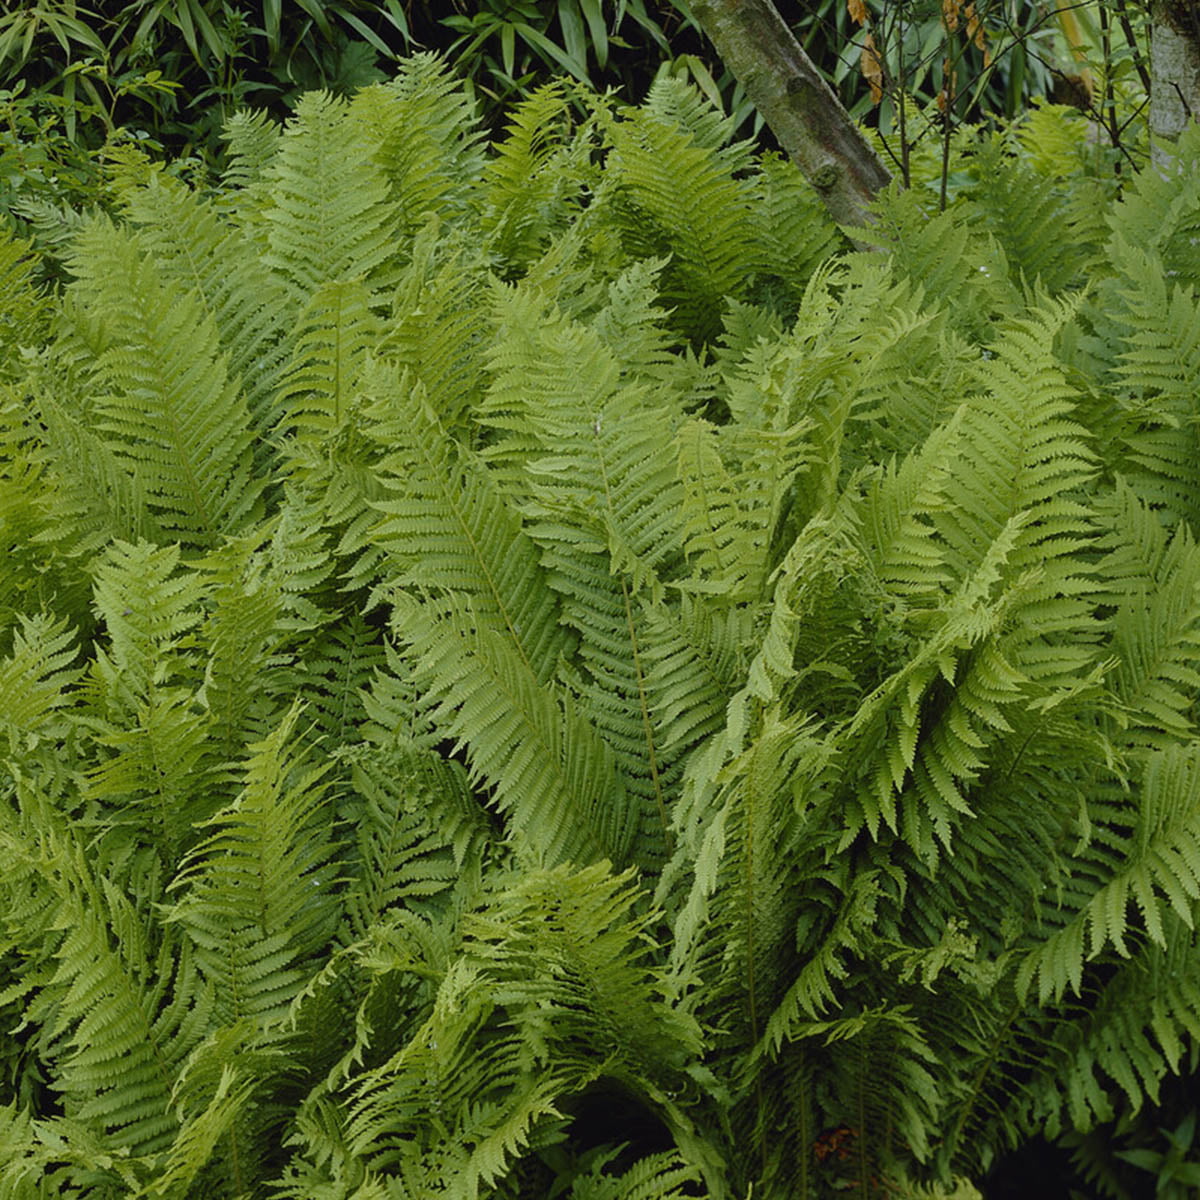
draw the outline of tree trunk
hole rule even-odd
[[[1170,143],[1177,139],[1189,122],[1200,121],[1200,14],[1194,0],[1156,0],[1152,8],[1151,45],[1151,131],[1156,143],[1153,152],[1155,162],[1162,168],[1171,160]]]
[[[866,206],[877,191],[887,185],[891,177],[859,129],[796,40],[770,0],[692,0],[692,12],[726,66],[740,82],[785,151],[813,185],[836,221],[844,225],[861,226],[867,222]]]

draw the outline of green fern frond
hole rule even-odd
[[[384,667],[386,661],[380,630],[367,624],[359,614],[353,613],[301,647],[302,668],[283,673],[294,681],[298,692],[305,697],[317,729],[331,747],[358,742],[357,732],[365,717],[360,694],[368,686],[376,671]],[[278,689],[286,694],[287,681]]]
[[[391,371],[380,371],[375,378],[377,424],[372,435],[391,450],[378,471],[389,497],[373,506],[386,515],[371,535],[372,541],[389,553],[391,569],[402,584],[470,599],[474,617],[506,635],[527,671],[540,683],[549,679],[567,645],[553,593],[547,588],[536,545],[523,530],[521,520],[477,459],[462,452],[425,403],[419,387],[406,396]]]
[[[296,438],[319,447],[344,430],[361,392],[361,378],[369,350],[378,343],[381,324],[371,308],[372,296],[361,279],[333,281],[320,285],[308,300],[297,327],[291,359],[280,382],[275,401],[283,423],[293,431]]]
[[[985,144],[973,165],[978,181],[971,191],[972,200],[984,211],[987,230],[999,241],[1015,280],[1037,283],[1054,295],[1075,284],[1095,249],[1075,240],[1062,187],[1009,154],[1002,138],[997,136]],[[1046,237],[1047,228],[1055,230],[1055,237]]]
[[[702,1182],[699,1173],[683,1161],[677,1152],[667,1152],[646,1156],[618,1175],[611,1175],[603,1169],[617,1153],[610,1152],[603,1160],[592,1165],[588,1171],[575,1179],[569,1194],[572,1200],[680,1200],[697,1194],[693,1186]]]
[[[624,862],[634,830],[625,785],[608,748],[565,690],[538,681],[512,641],[460,602],[420,602],[400,592],[393,601],[395,635],[410,645],[416,682],[423,690],[422,703],[444,737],[466,746],[473,770],[494,788],[497,805],[507,818],[521,856],[547,865],[570,860]]]
[[[156,1171],[151,1182],[131,1195],[139,1200],[172,1200],[187,1193],[251,1100],[255,1087],[254,1080],[239,1080],[238,1073],[231,1066],[226,1066],[210,1102],[203,1110],[187,1118],[164,1156],[161,1168]]]
[[[1036,980],[1040,1002],[1057,1001],[1069,990],[1079,993],[1084,965],[1110,945],[1123,957],[1128,957],[1129,909],[1135,904],[1146,936],[1161,947],[1166,945],[1164,929],[1168,910],[1191,929],[1200,893],[1200,758],[1192,748],[1176,744],[1150,754],[1134,813],[1117,815],[1118,821],[1134,825],[1129,832],[1110,826],[1095,851],[1105,871],[1099,886],[1071,919],[1022,961],[1015,980],[1019,993],[1024,995]]]
[[[212,831],[188,853],[171,887],[181,894],[165,918],[182,929],[193,946],[198,970],[213,989],[216,1018],[225,1025],[248,1017],[263,1029],[280,1022],[306,978],[312,958],[330,941],[336,922],[336,908],[331,895],[333,848],[325,812],[328,766],[307,767],[291,741],[299,710],[296,705],[268,738],[252,747],[245,765],[245,788],[233,804],[203,824]]]
[[[19,361],[20,350],[24,347],[33,348],[43,340],[49,308],[46,298],[39,294],[34,282],[36,263],[31,244],[16,237],[6,230],[0,230],[0,342],[0,378],[9,379],[22,373]]]
[[[949,315],[955,327],[974,341],[987,337],[993,317],[1008,314],[1019,308],[1019,297],[1009,279],[1008,263],[997,241],[990,233],[973,234],[971,226],[951,212],[935,212],[932,199],[918,189],[900,190],[894,184],[875,198],[877,221],[857,236],[889,252],[896,276],[909,281],[931,298],[954,297],[955,302]]]
[[[323,284],[364,278],[369,286],[385,283],[381,272],[393,254],[398,228],[384,173],[376,162],[374,136],[349,114],[349,103],[315,91],[301,98],[283,134],[279,150],[265,170],[272,202],[264,214],[268,246],[266,261],[277,279],[287,288],[296,317]]]
[[[229,116],[221,133],[226,144],[226,167],[221,178],[226,187],[239,195],[237,200],[244,205],[247,194],[264,184],[266,169],[279,148],[282,130],[265,109],[240,109]]]
[[[457,431],[477,403],[484,384],[484,352],[490,329],[485,299],[488,278],[479,248],[471,240],[458,238],[433,221],[418,233],[411,246],[411,260],[405,269],[393,296],[390,318],[374,353],[407,373],[423,385],[427,402],[448,430]]]
[[[278,313],[286,301],[286,293],[263,262],[260,249],[248,233],[231,222],[218,206],[171,179],[155,176],[148,187],[133,192],[126,200],[125,217],[136,228],[138,243],[154,257],[164,284],[195,294],[216,326],[221,351],[228,356],[228,373],[245,395],[255,430],[260,436],[269,431],[278,415],[275,398],[290,342],[279,327]]]
[[[1186,523],[1179,524],[1169,537],[1155,511],[1141,502],[1127,485],[1119,484],[1109,512],[1109,529],[1100,544],[1109,551],[1098,566],[1105,598],[1115,609],[1106,624],[1111,636],[1109,647],[1118,660],[1110,682],[1119,704],[1118,719],[1127,729],[1121,740],[1151,747],[1193,737],[1195,697],[1200,685],[1200,670],[1195,666],[1200,649],[1200,552]]]
[[[194,822],[208,817],[217,805],[208,744],[209,726],[197,709],[194,695],[188,688],[155,688],[119,725],[94,719],[93,742],[103,748],[101,761],[89,769],[84,794],[86,798],[103,802],[110,818],[129,828],[143,829],[146,840],[156,844],[165,861],[174,862],[182,843],[190,838]]]
[[[1153,162],[1136,174],[1109,213],[1109,223],[1115,237],[1149,256],[1161,255],[1184,285],[1193,288],[1200,284],[1200,252],[1194,239],[1200,228],[1200,141],[1194,128],[1186,127],[1176,143],[1169,170],[1162,170]]]
[[[1116,433],[1128,462],[1115,464],[1147,501],[1164,510],[1164,519],[1186,518],[1195,529],[1200,523],[1200,509],[1196,501],[1197,488],[1196,457],[1200,452],[1194,410],[1194,392],[1200,376],[1200,306],[1177,281],[1169,285],[1163,261],[1156,256],[1148,258],[1116,236],[1109,247],[1119,274],[1103,288],[1103,320],[1118,353],[1111,367],[1111,385],[1123,393],[1121,407],[1124,420]]]
[[[0,726],[8,736],[31,748],[35,739],[45,736],[55,725],[53,714],[72,702],[66,690],[80,676],[80,671],[70,668],[78,653],[74,633],[65,622],[43,616],[21,617],[19,629],[14,632],[11,651],[0,663]]]
[[[78,239],[72,265],[80,295],[109,326],[109,342],[96,364],[101,387],[108,390],[96,402],[99,429],[115,455],[138,480],[161,524],[206,544],[252,515],[259,489],[251,473],[250,420],[245,400],[229,377],[215,325],[194,293],[178,293],[144,255],[133,238],[98,219]]]
[[[388,197],[395,210],[400,236],[411,236],[433,216],[455,219],[470,213],[476,201],[470,190],[483,171],[478,118],[472,96],[443,60],[432,54],[417,54],[404,59],[394,80],[361,89],[349,104],[349,125],[357,137],[368,141],[372,149],[372,159],[386,181]]]
[[[775,287],[759,285],[772,307],[784,319],[790,318],[799,304],[808,281],[816,268],[844,247],[844,241],[817,194],[795,165],[774,154],[765,154],[758,163],[757,193],[754,209],[763,248],[764,272],[771,281],[778,281]]]
[[[658,974],[647,966],[649,917],[634,915],[638,894],[629,875],[612,875],[605,863],[588,868],[530,872],[465,919],[463,954],[444,976],[430,1019],[396,1055],[355,1082],[347,1128],[350,1150],[379,1164],[424,1152],[425,1179],[450,1176],[454,1187],[470,1189],[498,1178],[540,1124],[558,1116],[557,1101],[605,1075],[651,1099],[679,1081],[675,1055],[697,1044],[696,1026],[667,1007]],[[429,1160],[428,1149],[449,1144],[456,1149],[444,1165]]]
[[[565,227],[591,173],[589,158],[591,150],[586,132],[572,136],[568,93],[560,82],[552,82],[534,91],[512,111],[505,139],[497,144],[484,172],[481,223],[507,278],[522,273],[551,237]]]
[[[762,265],[755,232],[752,182],[736,174],[748,165],[745,146],[712,146],[713,130],[695,118],[688,104],[690,129],[665,102],[661,115],[646,109],[627,112],[622,119],[601,124],[611,148],[605,174],[613,182],[600,210],[617,226],[632,258],[671,256],[663,278],[663,300],[672,308],[677,327],[695,342],[712,341],[718,334],[726,297],[742,295],[749,278]],[[660,87],[678,89],[677,81]]]
[[[144,542],[133,545],[117,541],[93,566],[96,608],[107,629],[108,646],[97,656],[98,678],[109,680],[113,693],[143,697],[178,671],[187,660],[175,657],[185,635],[202,618],[197,606],[203,585],[195,572],[178,572],[180,553],[178,546],[159,548]]]
[[[350,890],[342,905],[348,936],[364,940],[379,919],[404,907],[431,912],[452,888],[470,877],[493,830],[477,799],[470,792],[464,768],[411,744],[354,761],[352,769],[355,799],[350,803],[358,833],[351,864]]]
[[[187,956],[171,939],[154,939],[119,886],[107,879],[95,880],[84,861],[83,849],[43,828],[41,848],[7,846],[14,857],[31,855],[56,909],[55,926],[62,933],[54,952],[58,967],[31,1002],[27,1017],[40,1026],[52,1066],[52,1079],[68,1118],[107,1136],[110,1146],[138,1154],[152,1153],[170,1144],[179,1128],[170,1106],[172,1085],[182,1060],[201,1035],[208,1013]]]
[[[160,524],[152,514],[141,473],[129,471],[127,462],[96,427],[92,415],[74,412],[67,379],[48,381],[35,398],[48,465],[49,495],[40,500],[47,521],[37,540],[73,555],[90,556],[114,538],[130,542],[165,540]]]
[[[581,324],[547,312],[540,300],[517,289],[504,296],[508,336],[492,350],[494,381],[481,415],[485,422],[503,433],[514,430],[515,451],[502,441],[495,457],[523,462],[528,477],[530,534],[544,546],[556,545],[564,556],[607,554],[613,571],[630,575],[636,588],[648,583],[655,571],[666,568],[680,547],[670,533],[682,496],[672,456],[665,452],[660,433],[681,420],[676,406],[621,381],[617,360],[595,333]],[[524,319],[536,313],[539,320],[531,326]]]

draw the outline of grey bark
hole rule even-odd
[[[1189,122],[1200,121],[1200,12],[1193,0],[1156,0],[1152,8],[1150,60],[1151,78],[1151,131],[1155,141],[1154,160],[1162,168],[1171,160],[1170,143],[1177,139]]]
[[[740,82],[785,151],[817,190],[834,219],[843,225],[860,226],[868,223],[867,203],[892,178],[859,129],[796,40],[770,0],[693,0],[691,10],[725,64]]]

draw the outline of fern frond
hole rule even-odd
[[[216,327],[221,351],[228,356],[228,373],[245,396],[256,433],[264,435],[277,417],[274,395],[284,364],[288,342],[279,327],[278,314],[287,297],[263,261],[258,247],[212,203],[171,179],[154,176],[149,186],[132,193],[126,200],[125,218],[136,227],[138,243],[154,257],[164,284],[196,295]]]
[[[921,288],[929,298],[956,297],[949,315],[955,327],[973,340],[982,340],[988,335],[992,319],[999,314],[1008,315],[1019,308],[1019,297],[1010,280],[1007,261],[996,239],[988,233],[980,235],[951,212],[935,212],[932,199],[917,189],[902,190],[893,186],[876,196],[877,221],[863,231],[861,238],[890,252],[894,274]]]
[[[1116,386],[1124,393],[1125,427],[1119,435],[1131,464],[1115,464],[1147,501],[1164,510],[1164,518],[1186,518],[1196,529],[1200,524],[1200,508],[1195,501],[1200,480],[1195,468],[1199,449],[1193,399],[1200,376],[1200,304],[1177,283],[1169,285],[1160,258],[1149,258],[1117,237],[1110,247],[1119,275],[1105,287],[1105,317],[1120,353],[1112,368]]]
[[[567,644],[552,591],[547,588],[536,545],[523,530],[521,520],[478,460],[462,452],[427,406],[419,388],[406,396],[390,371],[380,371],[375,378],[377,424],[372,435],[392,451],[380,466],[379,476],[389,496],[373,505],[386,516],[371,534],[372,541],[387,551],[400,583],[444,594],[470,598],[474,617],[506,635],[527,671],[540,683],[548,680]]]
[[[228,117],[222,131],[222,137],[226,144],[226,165],[222,175],[222,182],[233,194],[233,202],[237,205],[239,217],[244,221],[249,215],[250,197],[257,196],[260,204],[265,198],[260,193],[264,190],[266,170],[280,146],[282,130],[266,109],[240,109]]]
[[[417,54],[404,59],[394,80],[361,89],[351,101],[348,115],[349,127],[372,147],[372,159],[386,181],[388,198],[395,209],[400,237],[411,236],[428,221],[431,214],[454,220],[470,212],[476,201],[470,190],[484,169],[475,104],[466,87],[436,54]]]
[[[9,379],[22,374],[19,358],[22,347],[33,348],[43,340],[49,309],[47,299],[39,293],[34,283],[36,262],[31,244],[15,237],[8,230],[0,230],[0,342],[0,378]]]
[[[47,523],[38,540],[84,556],[97,552],[113,538],[130,542],[165,540],[161,526],[152,514],[141,473],[130,471],[123,457],[96,428],[92,414],[77,414],[68,400],[67,380],[56,380],[37,390],[36,402],[46,453],[51,494],[42,500]]]
[[[382,270],[394,251],[397,221],[383,172],[375,160],[375,144],[365,128],[350,116],[348,104],[327,94],[312,92],[301,98],[265,173],[272,201],[264,214],[268,244],[266,261],[274,274],[289,290],[292,308],[297,315],[323,284],[364,278],[368,285],[384,283]]]
[[[43,736],[54,726],[53,713],[72,702],[65,690],[80,676],[80,671],[70,668],[78,653],[74,634],[65,621],[56,621],[43,615],[36,617],[21,617],[19,630],[14,632],[11,651],[0,663],[0,726],[11,739],[18,739],[31,748],[33,739]]]
[[[479,248],[468,239],[459,240],[432,222],[414,238],[409,262],[395,291],[389,321],[374,353],[407,373],[424,387],[426,401],[449,431],[457,431],[477,403],[485,381],[484,352],[490,330],[485,299],[487,276]]]
[[[789,319],[799,305],[808,281],[816,268],[844,246],[844,241],[817,194],[795,165],[775,154],[766,154],[759,160],[754,213],[758,221],[765,275],[771,284],[760,283],[758,290],[782,319]]]
[[[181,893],[165,919],[180,926],[193,946],[198,970],[214,989],[215,1016],[224,1025],[248,1017],[262,1029],[280,1022],[305,980],[310,961],[329,942],[336,920],[336,907],[330,894],[332,845],[324,815],[328,767],[306,767],[290,741],[300,711],[296,705],[267,739],[253,746],[245,765],[245,788],[234,803],[204,824],[211,831],[186,857],[171,888]]]
[[[463,955],[444,976],[430,1019],[396,1055],[355,1082],[347,1128],[352,1151],[380,1164],[449,1143],[456,1150],[443,1165],[424,1159],[427,1178],[447,1177],[468,1190],[498,1177],[539,1124],[558,1115],[555,1099],[576,1092],[603,1074],[650,1098],[679,1079],[673,1056],[697,1044],[696,1027],[666,1006],[657,974],[646,966],[648,917],[633,914],[638,895],[629,875],[614,875],[601,864],[580,870],[532,871],[465,919]]]
[[[481,223],[495,254],[500,258],[506,278],[522,273],[548,240],[566,225],[572,214],[572,203],[581,196],[590,171],[589,157],[591,149],[586,132],[571,137],[569,100],[565,87],[557,81],[536,89],[512,111],[505,139],[497,144],[484,172]]]
[[[1193,748],[1174,744],[1149,756],[1130,833],[1109,827],[1100,846],[1107,874],[1079,912],[1022,961],[1015,980],[1019,993],[1024,994],[1036,980],[1040,1002],[1057,1001],[1069,990],[1079,992],[1084,962],[1097,957],[1109,944],[1123,957],[1128,957],[1129,907],[1135,903],[1147,938],[1161,946],[1167,945],[1164,930],[1168,910],[1192,929],[1200,892],[1200,756]]]
[[[382,916],[406,908],[430,912],[460,880],[470,877],[493,828],[470,790],[464,768],[409,743],[391,751],[357,759],[352,766],[357,839],[351,863],[350,889],[342,905],[348,936],[362,940]]]
[[[563,689],[539,683],[510,640],[462,604],[450,601],[421,603],[400,592],[394,599],[394,630],[411,647],[416,682],[424,689],[423,702],[443,736],[466,746],[473,770],[495,788],[496,804],[507,817],[521,855],[543,863],[608,860],[619,864],[627,858],[634,829],[625,786],[609,749]]]
[[[679,1200],[696,1195],[693,1185],[701,1183],[700,1173],[683,1161],[677,1152],[667,1152],[646,1156],[618,1175],[610,1175],[603,1169],[616,1152],[612,1152],[573,1181],[570,1200]]]
[[[1194,128],[1186,127],[1175,145],[1170,170],[1160,170],[1158,163],[1150,163],[1135,175],[1109,213],[1109,224],[1116,238],[1150,256],[1160,255],[1183,285],[1194,288],[1200,285],[1200,252],[1194,239],[1200,229],[1200,142]]]
[[[1105,598],[1115,609],[1106,624],[1111,636],[1108,646],[1118,659],[1111,683],[1120,707],[1117,718],[1127,729],[1121,740],[1147,746],[1163,746],[1193,737],[1195,697],[1200,685],[1200,552],[1186,523],[1180,523],[1169,537],[1154,510],[1142,503],[1127,485],[1119,484],[1108,514],[1109,529],[1101,543],[1108,551],[1097,567]]]
[[[29,856],[44,879],[61,936],[53,953],[58,967],[31,1002],[26,1019],[43,1027],[42,1038],[49,1046],[53,1080],[68,1118],[107,1136],[110,1145],[137,1154],[150,1154],[170,1144],[179,1128],[170,1106],[172,1084],[181,1062],[200,1037],[208,1015],[188,958],[172,940],[155,938],[120,887],[109,879],[95,879],[85,862],[83,850],[71,840],[43,826],[41,848],[9,844],[7,850],[16,859]]]
[[[744,145],[718,147],[711,142],[715,132],[679,93],[679,81],[657,82],[664,99],[661,114],[647,109],[626,112],[624,119],[605,122],[603,129],[611,148],[606,174],[613,182],[613,193],[604,199],[626,245],[631,258],[671,255],[663,277],[663,300],[672,307],[677,327],[695,342],[712,341],[718,334],[726,296],[743,294],[749,275],[761,266],[753,216],[753,184],[737,175],[748,163]],[[683,100],[687,113],[667,101],[669,95]]]
[[[1061,187],[1007,152],[1002,137],[996,136],[983,146],[973,165],[978,181],[971,191],[972,200],[986,213],[986,227],[1002,247],[1013,277],[1032,284],[1036,281],[1050,294],[1058,294],[1077,282],[1088,261],[1090,248],[1076,240]],[[1046,230],[1054,230],[1054,236],[1046,236]]]
[[[72,264],[82,296],[110,326],[110,341],[97,363],[99,379],[109,393],[96,400],[98,425],[115,456],[133,473],[162,524],[205,544],[242,523],[253,513],[259,490],[251,473],[250,419],[244,398],[229,379],[216,328],[194,293],[178,293],[143,254],[134,239],[98,219],[78,238]]]
[[[332,281],[319,286],[309,299],[301,315],[290,361],[280,382],[275,401],[284,423],[293,430],[295,437],[318,448],[343,431],[361,391],[361,377],[370,350],[379,342],[380,324],[371,307],[372,297],[361,279]]]
[[[180,668],[180,661],[173,660],[185,634],[202,619],[197,605],[202,585],[196,572],[177,573],[180,554],[178,547],[158,548],[144,542],[134,545],[115,541],[91,569],[95,582],[95,604],[108,632],[108,648],[96,657],[104,676],[113,675],[113,692],[142,697]]]

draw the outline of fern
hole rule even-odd
[[[266,1197],[820,1195],[842,1187],[934,1196],[1040,1135],[1070,1143],[1172,1120],[1196,1070],[1199,869],[1194,428],[1197,150],[1189,133],[1169,177],[1146,171],[1110,206],[1101,147],[1072,143],[1072,117],[1048,109],[980,148],[967,130],[952,145],[950,206],[935,214],[919,174],[935,160],[927,138],[909,161],[918,186],[879,197],[869,253],[848,249],[792,167],[733,140],[733,122],[677,80],[661,79],[639,109],[557,85],[535,94],[487,148],[469,94],[434,57],[348,99],[309,95],[282,130],[259,115],[231,120],[229,166],[215,188],[187,189],[141,154],[123,154],[112,183],[116,217],[54,218],[73,278],[42,292],[28,246],[0,240],[0,529],[6,554],[0,610],[0,1195]]]
[[[212,319],[206,318],[195,298],[187,294],[170,304],[170,289],[133,241],[100,222],[80,237],[72,264],[84,297],[110,321],[110,341],[96,363],[101,386],[109,390],[97,403],[100,430],[129,473],[140,477],[140,488],[164,525],[204,544],[247,519],[254,511],[258,491],[251,477],[249,415],[244,401],[229,379]]]

